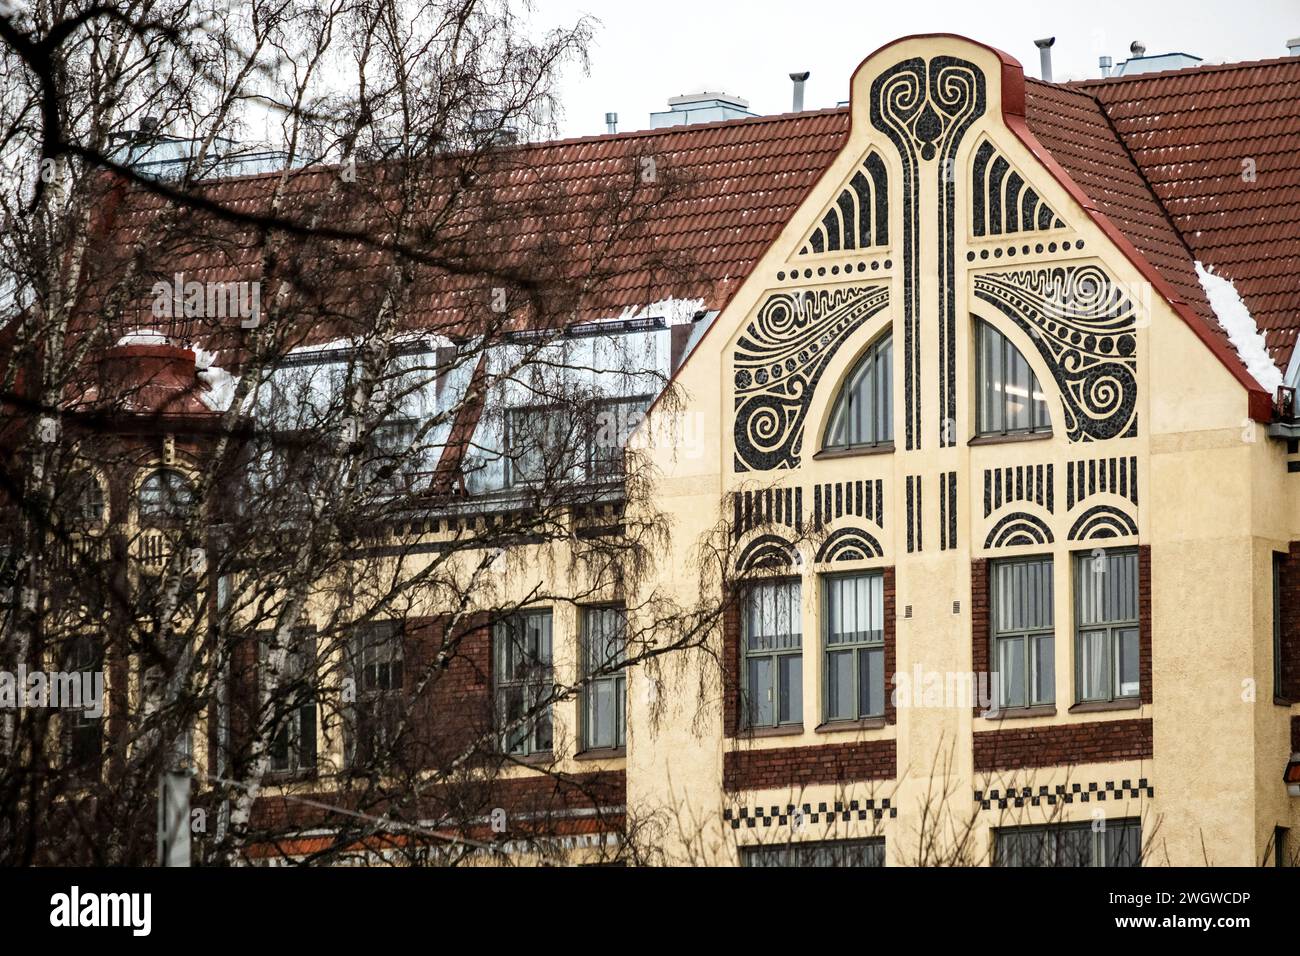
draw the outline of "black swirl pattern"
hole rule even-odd
[[[1073,442],[1099,441],[1137,435],[1136,386],[1136,316],[1132,303],[1099,266],[1087,265],[977,275],[974,279],[974,293],[1010,318],[1030,336],[1038,352],[1048,364],[1064,399],[1067,437]]]
[[[965,132],[986,110],[985,76],[973,63],[954,57],[940,56],[927,61],[917,56],[900,62],[877,77],[871,88],[871,123],[897,147],[902,164],[903,276],[903,372],[906,449],[921,448],[920,363],[920,317],[919,170],[921,162],[934,162],[938,192],[939,284],[939,447],[956,444],[955,430],[944,423],[956,421],[955,277],[955,156]]]
[[[813,391],[828,362],[851,333],[888,304],[887,286],[850,286],[770,294],[737,342],[733,358],[735,398],[734,469],[739,472],[799,467],[805,420]]]

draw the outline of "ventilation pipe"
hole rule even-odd
[[[1055,42],[1055,37],[1039,39],[1034,41],[1040,52],[1040,65],[1041,79],[1046,82],[1052,82],[1052,69],[1051,48]]]
[[[605,121],[608,133],[613,134],[617,133],[618,114],[615,112],[607,112],[605,115]]]
[[[1102,77],[1110,77],[1113,66],[1113,59],[1109,56],[1104,55],[1099,57],[1099,65]]]
[[[789,76],[793,83],[793,89],[792,112],[802,112],[804,108],[804,92],[805,84],[811,74],[808,70],[803,72],[790,73]]]

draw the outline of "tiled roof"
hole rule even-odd
[[[1232,280],[1265,336],[1274,360],[1285,370],[1300,330],[1300,56],[1073,83],[1071,87],[1097,99],[1194,257]]]
[[[849,110],[843,108],[521,146],[467,189],[455,190],[435,176],[422,201],[442,215],[438,254],[454,268],[420,270],[411,293],[409,322],[447,327],[487,297],[481,264],[518,262],[556,275],[594,276],[573,313],[592,318],[670,298],[702,298],[709,308],[722,308],[832,160],[848,135]],[[1086,207],[1108,219],[1169,284],[1168,295],[1185,303],[1220,351],[1226,342],[1194,273],[1197,258],[1232,279],[1268,335],[1275,359],[1285,367],[1300,323],[1300,228],[1300,58],[1061,85],[1025,82],[1025,123],[1081,192]],[[219,258],[195,248],[160,272],[182,269],[206,281],[248,278],[256,263],[249,243],[227,243]],[[210,187],[210,198],[251,210],[263,209],[273,175],[224,181]],[[664,192],[640,206],[628,201],[622,226],[600,221],[612,195],[633,188],[645,172],[664,177]],[[340,315],[365,283],[372,255],[357,251],[353,275],[348,265],[330,267]],[[334,170],[297,173],[293,189],[308,207],[328,192]],[[383,221],[359,203],[352,213],[326,215],[330,225]],[[126,208],[120,225],[141,234],[157,212]],[[1255,160],[1256,180],[1241,176],[1243,159]]]

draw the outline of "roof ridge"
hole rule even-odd
[[[1116,85],[1178,75],[1189,75],[1213,72],[1227,72],[1236,70],[1257,68],[1263,66],[1281,66],[1290,63],[1300,64],[1300,57],[1288,55],[1276,57],[1216,64],[1202,64],[1196,66],[1134,74],[1125,76],[1095,77],[1078,80],[1071,80],[1058,84],[1054,83],[1050,85],[1079,89],[1084,87]]]

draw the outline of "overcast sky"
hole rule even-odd
[[[534,19],[539,27],[573,21],[585,14],[598,20],[588,76],[574,69],[564,82],[562,133],[570,137],[604,132],[603,114],[617,111],[622,131],[649,127],[649,112],[666,109],[667,97],[704,89],[725,91],[749,99],[752,111],[768,115],[791,109],[790,72],[811,70],[804,108],[830,107],[847,98],[849,76],[861,60],[884,43],[912,33],[955,32],[997,47],[1019,59],[1030,76],[1039,76],[1039,58],[1033,39],[1055,35],[1054,70],[1056,80],[1098,76],[1098,56],[1106,54],[1121,62],[1135,38],[1144,41],[1148,55],[1181,51],[1202,57],[1207,64],[1286,55],[1286,39],[1300,35],[1300,0],[1047,0],[904,1],[886,4],[865,0],[823,0],[727,2],[720,0],[534,0]]]

